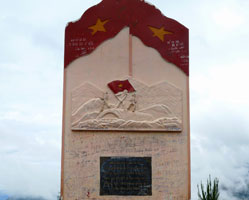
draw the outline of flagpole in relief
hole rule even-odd
[[[131,76],[133,76],[132,61],[132,36],[130,32],[129,34],[129,76],[133,77]]]

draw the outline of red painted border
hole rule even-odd
[[[65,54],[64,67],[66,68],[71,62],[80,57],[89,54],[97,48],[102,42],[115,36],[125,27],[130,27],[130,34],[139,38],[144,44],[157,50],[165,60],[174,64],[182,70],[187,75],[189,75],[189,33],[186,27],[174,20],[166,17],[154,6],[140,0],[103,0],[102,2],[88,9],[78,21],[69,23],[66,28],[65,37]],[[167,32],[161,38],[155,35],[150,27],[151,27],[159,31],[163,31]],[[102,30],[96,31],[94,32],[92,28],[97,24],[98,20],[102,25]]]

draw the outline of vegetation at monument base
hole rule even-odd
[[[201,182],[201,192],[199,186],[200,185],[197,185],[198,191],[198,196],[199,200],[219,200],[219,194],[220,196],[219,189],[219,181],[216,177],[214,180],[212,185],[211,175],[210,177],[209,175],[209,179],[207,180],[207,184],[205,189],[204,186]]]

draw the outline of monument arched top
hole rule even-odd
[[[73,61],[78,58],[89,54],[95,50],[100,44],[106,40],[114,37],[125,27],[130,27],[130,34],[139,38],[144,44],[157,50],[166,61],[174,64],[179,68],[187,75],[189,75],[189,40],[188,29],[177,21],[167,17],[162,14],[161,11],[154,6],[144,1],[138,0],[103,0],[103,1],[87,10],[78,21],[69,23],[66,28],[65,37],[65,55],[64,66],[65,68]]]

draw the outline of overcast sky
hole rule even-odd
[[[101,1],[93,0],[42,0],[19,0],[5,1],[1,0],[0,13],[0,194],[42,196],[50,200],[55,198],[59,191],[60,181],[60,166],[63,70],[64,30],[67,22],[78,20],[85,10]],[[249,154],[249,36],[249,0],[148,0],[158,7],[167,16],[175,19],[190,29],[190,67],[191,117],[192,199],[197,200],[197,185],[201,180],[205,182],[210,173],[213,177],[218,177],[223,190],[222,199],[232,200],[236,199],[235,194],[246,188],[248,182]]]

